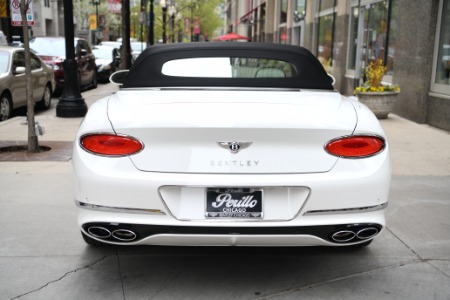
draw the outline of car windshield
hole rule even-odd
[[[40,38],[37,38],[30,40],[30,48],[34,50],[37,54],[41,55],[64,56],[66,55],[65,50],[65,39],[52,39]]]
[[[297,71],[295,66],[288,62],[276,59],[237,57],[206,57],[202,58],[191,58],[170,60],[163,65],[161,73],[167,76],[189,77],[224,78],[283,78],[287,77],[291,78],[297,75]]]
[[[10,56],[8,52],[0,51],[0,73],[4,73],[8,71],[9,59]]]
[[[94,47],[92,50],[96,58],[103,59],[107,59],[112,60],[112,58],[113,48],[108,47],[106,48],[102,48]]]
[[[112,42],[108,41],[104,41],[99,44],[102,46],[104,46],[113,47],[119,48],[123,45],[119,42]]]
[[[132,51],[140,52],[144,50],[146,47],[145,43],[137,42],[139,43],[134,42],[130,44]]]

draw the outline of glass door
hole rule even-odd
[[[358,85],[365,81],[365,72],[366,68],[371,61],[380,59],[384,61],[386,56],[387,44],[387,27],[388,5],[388,1],[381,1],[379,2],[370,4],[360,7],[358,22],[358,33],[356,57],[356,64],[355,68],[356,72],[356,77],[358,80]]]

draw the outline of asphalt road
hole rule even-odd
[[[394,173],[387,216],[387,227],[369,247],[357,250],[353,249],[320,247],[288,248],[188,247],[91,247],[84,244],[77,226],[71,163],[50,161],[0,162],[0,299],[253,299],[450,299],[450,133],[425,125],[419,125],[393,115],[387,120],[382,121],[391,145]],[[56,98],[51,110],[39,113],[37,119],[47,130],[41,141],[73,139],[81,119],[63,119],[55,117]],[[0,124],[0,140],[27,139],[20,116]],[[114,91],[110,84],[82,93],[88,104]]]

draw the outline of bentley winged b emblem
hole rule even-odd
[[[252,143],[253,142],[217,142],[218,145],[223,148],[231,151],[231,153],[235,154],[239,152],[241,150],[249,147]]]

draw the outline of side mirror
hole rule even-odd
[[[18,68],[17,66],[14,70],[14,74],[16,75],[25,74],[26,69],[25,68],[25,67],[18,66]]]
[[[129,70],[122,70],[115,72],[111,75],[109,79],[111,83],[116,84],[114,85],[122,86],[126,79],[127,73],[128,75]]]

